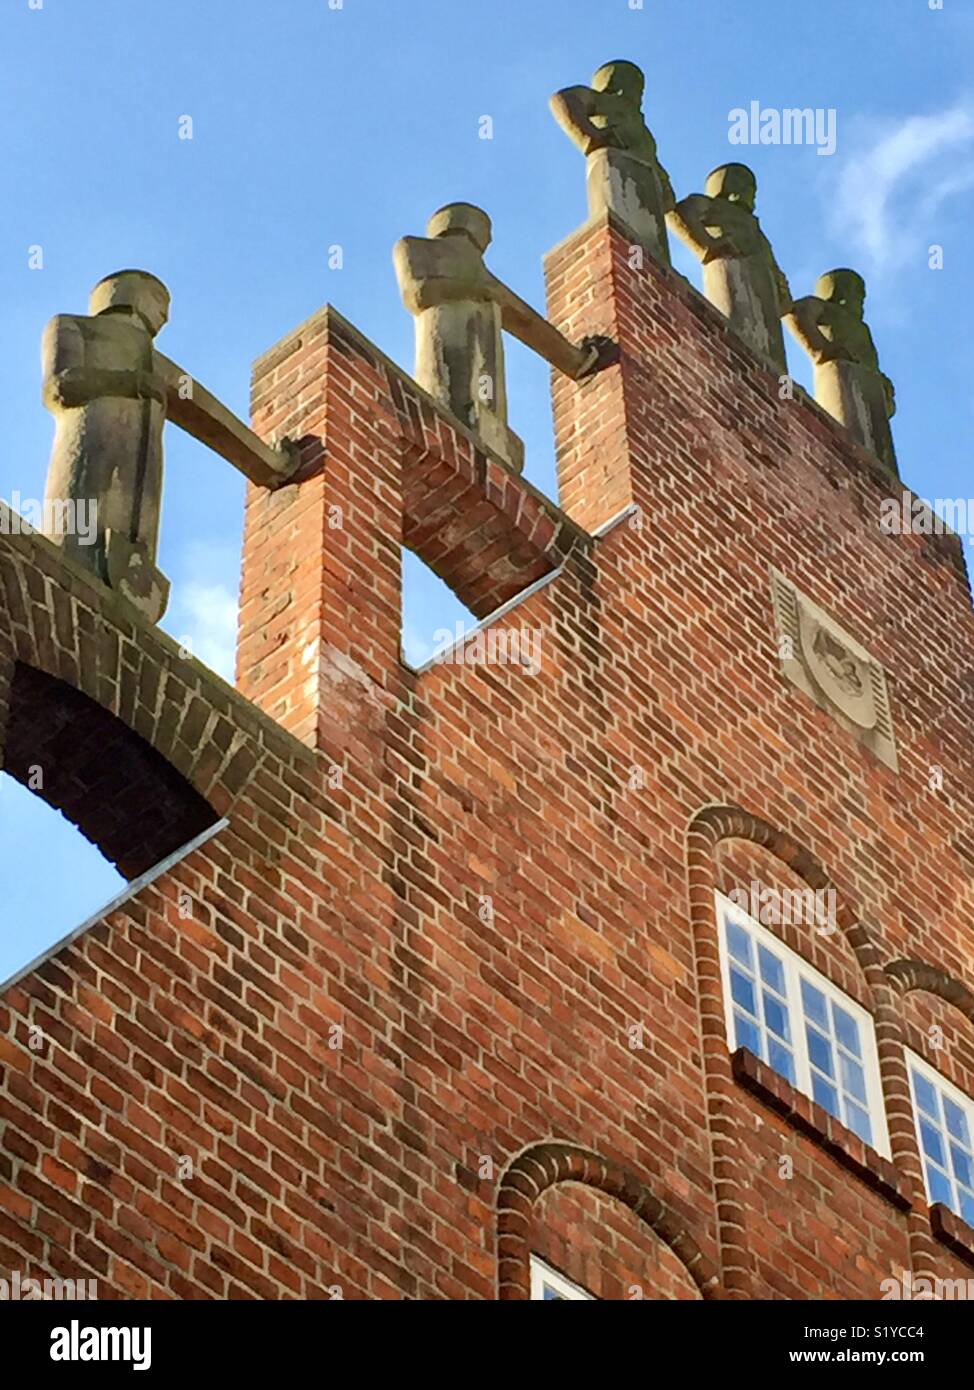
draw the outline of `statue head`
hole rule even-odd
[[[153,338],[169,319],[170,297],[167,287],[154,275],[140,270],[123,270],[106,277],[95,286],[89,298],[89,313],[94,316],[108,312],[127,311],[140,319]]]
[[[739,163],[729,163],[714,169],[706,178],[705,193],[712,198],[722,198],[730,202],[741,204],[752,212],[754,208],[757,188],[755,174],[746,166]]]
[[[856,272],[850,269],[843,268],[833,270],[822,275],[816,283],[815,292],[818,297],[841,306],[859,318],[863,318],[866,289],[863,278]]]
[[[459,202],[446,205],[435,212],[427,223],[427,235],[431,237],[454,236],[460,235],[466,236],[482,254],[491,242],[492,226],[490,218],[484,211],[468,203]]]
[[[628,101],[638,108],[641,104],[644,92],[645,80],[643,72],[636,64],[623,60],[615,60],[600,67],[593,76],[591,85],[594,91],[611,93]]]

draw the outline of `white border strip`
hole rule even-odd
[[[591,533],[594,539],[601,539],[623,521],[630,516],[639,512],[639,506],[635,503],[630,503],[619,512],[610,518]]]
[[[0,985],[0,994],[39,968],[65,947],[72,943],[89,929],[137,895],[140,891],[229,825],[229,820],[223,817],[127,885],[121,893],[61,939]]]

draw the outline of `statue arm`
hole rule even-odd
[[[555,118],[562,127],[579,146],[586,155],[606,144],[606,131],[594,125],[591,119],[597,108],[597,93],[583,85],[559,90],[550,99],[550,107]]]
[[[267,444],[206,389],[164,355],[155,352],[155,364],[164,384],[168,418],[237,468],[252,482],[262,487],[273,488],[288,482],[298,463],[296,449],[286,441],[277,449]]]
[[[676,203],[667,219],[669,226],[679,238],[705,262],[713,258],[724,239],[713,235],[708,229],[708,218],[712,217],[712,199],[705,195],[693,194]]]
[[[598,364],[599,356],[596,346],[575,346],[553,325],[500,281],[491,275],[495,298],[500,305],[503,328],[572,379],[578,380],[592,372]]]
[[[393,262],[404,305],[414,315],[435,307],[453,302],[497,299],[496,283],[483,263],[483,259],[465,239],[455,238],[430,239],[407,236],[398,241],[393,250]]]
[[[792,302],[790,309],[784,318],[793,335],[815,362],[825,362],[836,356],[833,343],[822,333],[819,323],[822,311],[825,307],[825,302],[815,296],[808,296]]]
[[[51,410],[78,408],[100,398],[153,399],[162,402],[165,397],[163,385],[153,373],[139,370],[120,370],[86,367],[87,349],[84,335],[77,321],[69,316],[57,316],[47,325],[42,342],[43,402]]]

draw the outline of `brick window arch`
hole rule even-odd
[[[498,1201],[498,1298],[504,1302],[530,1299],[530,1264],[533,1210],[541,1195],[559,1183],[577,1183],[592,1187],[624,1204],[673,1252],[705,1299],[719,1296],[719,1274],[686,1229],[682,1219],[659,1200],[636,1174],[590,1150],[566,1142],[550,1141],[531,1146],[512,1161],[501,1180]]]
[[[853,953],[864,982],[866,1002],[873,1019],[892,1158],[883,1176],[894,1186],[895,1169],[909,1188],[919,1180],[913,1138],[903,1123],[903,1108],[909,1097],[909,1082],[903,1057],[895,988],[883,969],[878,941],[812,851],[791,835],[762,818],[734,805],[713,805],[701,809],[688,826],[687,862],[692,931],[695,951],[708,1109],[711,1121],[719,1240],[727,1290],[731,1297],[753,1298],[756,1280],[754,1259],[738,1216],[746,1203],[748,1142],[739,1132],[739,1104],[728,1044],[718,929],[714,906],[717,883],[717,851],[725,840],[747,841],[770,854],[814,891],[833,890],[836,904],[835,924]],[[909,1199],[898,1193],[900,1203]]]

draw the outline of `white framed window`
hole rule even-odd
[[[530,1261],[531,1285],[531,1300],[586,1300],[595,1301],[593,1295],[552,1268],[537,1256],[532,1254]]]
[[[974,1223],[974,1102],[908,1049],[906,1055],[911,1087],[918,1141],[922,1157],[928,1198],[931,1203],[943,1203],[970,1225]]]
[[[723,894],[716,894],[727,1034],[730,1048],[746,1047],[880,1153],[889,1158],[890,1152],[872,1016]]]

